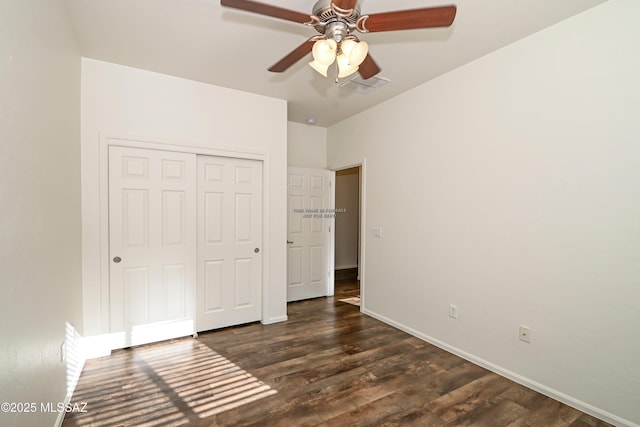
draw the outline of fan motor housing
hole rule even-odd
[[[313,27],[321,34],[327,34],[327,38],[338,38],[342,39],[348,35],[351,29],[355,27],[357,21],[360,16],[360,6],[356,5],[351,11],[344,11],[334,8],[331,0],[320,0],[314,5],[312,13],[321,22]],[[334,23],[340,23],[337,25],[331,25]],[[326,33],[331,32],[331,35]]]

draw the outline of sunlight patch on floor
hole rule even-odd
[[[194,418],[206,418],[273,395],[278,392],[232,362],[196,340],[185,340],[162,346],[139,347],[110,356],[117,362],[120,357],[124,361],[133,359],[136,366],[133,372],[121,372],[116,369],[110,372],[98,371],[91,374],[90,369],[82,375],[92,375],[103,384],[102,391],[78,388],[74,397],[88,402],[89,412],[76,420],[77,425],[87,425],[116,426],[124,424],[150,427],[162,425],[181,425],[192,422]],[[91,402],[91,396],[106,392],[110,395],[110,399],[100,402]]]

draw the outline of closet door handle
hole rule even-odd
[[[287,244],[292,244],[295,242],[287,240]]]
[[[120,263],[121,261],[121,257],[117,256],[113,258],[113,262],[116,263]]]

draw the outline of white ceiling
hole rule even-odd
[[[363,34],[358,36],[369,43],[370,54],[382,69],[380,76],[390,79],[390,83],[368,94],[361,94],[350,88],[337,87],[332,78],[324,78],[309,67],[304,59],[282,74],[267,72],[268,68],[316,32],[311,27],[220,6],[219,0],[64,0],[67,5],[83,56],[288,100],[289,121],[304,123],[310,117],[317,118],[317,125],[326,127],[484,55],[605,1],[597,0],[360,0],[362,14],[453,4],[459,8],[452,28],[429,29]],[[267,3],[309,14],[316,0],[260,0]]]

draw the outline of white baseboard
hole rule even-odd
[[[65,323],[65,330],[64,353],[64,360],[66,371],[66,394],[63,401],[65,406],[70,403],[84,366],[87,359],[85,355],[83,343],[84,339],[70,323]],[[62,426],[66,412],[64,411],[59,411],[54,426],[58,427]]]
[[[66,413],[65,411],[59,411],[55,422],[54,427],[61,427],[63,423]],[[72,392],[68,392],[63,402],[64,402],[64,407],[66,408],[71,402],[73,391]],[[79,380],[80,373],[78,373],[78,376],[76,380],[76,385],[77,383],[78,378]],[[75,386],[74,384],[74,388],[75,390]]]
[[[191,336],[194,334],[192,321],[177,320],[177,321],[160,322],[137,327],[133,334],[128,334],[124,332],[109,333],[84,337],[81,338],[82,353],[85,359],[90,359],[102,357],[110,355],[112,350],[155,342],[182,337]],[[284,315],[261,320],[261,323],[267,325],[286,321],[288,317]]]
[[[604,421],[619,427],[640,427],[640,425],[634,423],[609,412],[577,399],[525,377],[450,345],[446,343],[386,317],[375,312],[362,307],[361,312],[383,322],[414,336],[486,369],[542,394]]]
[[[133,331],[128,333],[122,332],[109,333],[84,337],[82,340],[82,348],[86,359],[96,358],[110,355],[112,350],[162,341],[182,337],[193,336],[194,332],[193,320],[173,320],[142,325],[134,327]]]
[[[283,315],[283,316],[272,317],[272,318],[262,320],[261,323],[265,325],[283,322],[288,320],[288,316],[287,315]]]

